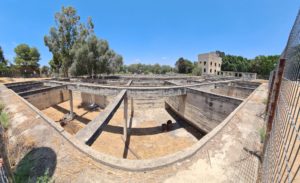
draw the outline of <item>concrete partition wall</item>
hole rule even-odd
[[[80,94],[81,100],[82,103],[85,104],[90,104],[94,103],[98,105],[102,108],[104,108],[109,104],[110,100],[108,96],[99,95],[95,95],[81,92]]]
[[[225,97],[209,93],[192,89],[188,89],[186,95],[178,96],[171,97],[167,98],[166,103],[167,107],[169,107],[179,115],[184,118],[194,126],[198,127],[202,131],[208,133],[226,118],[243,100],[233,99],[235,98]]]
[[[68,90],[67,90],[64,88],[53,88],[39,93],[35,93],[31,95],[24,96],[24,98],[37,108],[40,110],[42,110],[52,106],[63,102],[69,100],[69,95]]]

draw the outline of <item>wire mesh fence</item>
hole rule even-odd
[[[300,119],[299,115],[300,101],[300,27],[300,10],[299,12],[289,37],[287,45],[281,56],[282,59],[279,62],[276,69],[272,73],[270,77],[269,88],[270,90],[267,111],[267,116],[269,128],[265,144],[264,157],[262,171],[262,182],[300,182],[300,175],[299,171],[300,163]]]

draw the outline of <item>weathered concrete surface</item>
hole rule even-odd
[[[191,89],[187,89],[187,94],[182,96],[170,97],[165,100],[169,108],[170,107],[181,116],[205,133],[208,133],[224,120],[237,106],[241,104],[242,100],[234,98],[218,95],[212,93],[208,93],[194,89],[189,88]]]
[[[267,84],[263,84],[250,96],[248,101],[234,114],[225,126],[201,148],[197,155],[192,158],[194,162],[193,165],[189,166],[188,170],[180,171],[175,175],[164,182],[242,182],[256,182],[258,167],[260,163],[258,157],[254,154],[256,153],[260,154],[262,144],[260,142],[259,130],[263,125],[263,118],[260,117],[264,111],[265,107],[263,102],[267,96]]]
[[[223,122],[196,144],[201,149],[194,156],[180,162],[152,171],[136,172],[124,171],[106,166],[92,159],[87,154],[80,151],[66,138],[69,135],[59,126],[55,127],[44,120],[35,112],[19,97],[9,90],[1,88],[0,100],[7,105],[6,109],[9,113],[11,118],[11,125],[9,131],[10,151],[11,161],[16,165],[28,152],[34,148],[45,147],[51,148],[55,153],[57,162],[53,176],[56,182],[142,182],[162,182],[165,180],[169,182],[251,182],[256,178],[256,174],[258,161],[255,156],[247,153],[242,149],[245,147],[252,150],[258,146],[260,140],[258,132],[263,120],[258,116],[264,109],[263,99],[265,99],[267,88],[265,84],[256,90],[243,105],[234,111],[238,113],[231,115]]]
[[[18,93],[20,92],[27,91],[41,87],[43,87],[43,83],[39,81],[28,81],[26,82],[22,82],[14,83],[6,84],[7,87],[13,90]]]
[[[69,94],[67,89],[66,91],[66,87],[62,86],[56,86],[58,87],[53,87],[49,88],[36,90],[27,92],[22,94],[25,99],[40,110],[41,110],[45,109],[49,107],[65,101],[69,100]]]
[[[170,86],[148,87],[143,87],[121,86],[111,86],[96,84],[77,82],[67,82],[50,80],[44,82],[45,87],[46,86],[56,86],[67,85],[67,86],[69,90],[78,91],[91,94],[100,95],[116,95],[122,90],[126,89],[128,97],[141,98],[158,97],[162,97],[177,96],[186,94],[186,88],[191,87],[196,87],[209,84],[218,83],[227,83],[234,80],[232,80],[211,82],[208,80],[209,83],[204,83],[200,82],[196,84],[190,83],[186,85],[174,86]]]
[[[115,100],[108,105],[105,109],[104,111],[100,112],[100,113],[95,119],[88,123],[88,125],[82,129],[76,134],[76,138],[85,143],[91,145],[99,135],[103,129],[105,125],[107,125],[109,121],[117,110],[118,108],[121,104],[126,94],[126,90],[122,90],[116,97]]]

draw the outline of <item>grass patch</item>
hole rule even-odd
[[[9,125],[9,117],[7,113],[3,111],[0,113],[0,123],[3,127],[3,128],[7,129]]]
[[[266,98],[263,99],[263,104],[267,105],[268,101],[268,99]]]
[[[0,103],[0,112],[2,112],[4,110],[5,106],[3,103]]]
[[[266,135],[266,130],[263,126],[263,128],[260,128],[259,131],[260,139],[261,143],[263,143],[265,139]]]
[[[51,177],[49,175],[49,169],[47,169],[44,174],[43,176],[38,177],[36,182],[39,183],[51,183],[52,181],[51,182]]]

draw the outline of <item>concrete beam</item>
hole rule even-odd
[[[132,80],[129,80],[126,84],[125,86],[130,86],[132,84]]]
[[[73,97],[72,90],[69,90],[69,94],[70,104],[70,117],[73,118],[74,117],[73,108]]]
[[[115,100],[108,105],[105,109],[105,110],[100,113],[95,119],[88,123],[88,125],[84,128],[77,132],[76,137],[78,139],[84,143],[88,145],[92,145],[93,143],[101,133],[102,132],[104,127],[108,124],[110,120],[113,116],[121,104],[123,100],[126,95],[126,90],[122,90],[115,98]]]
[[[8,88],[13,90],[18,93],[21,92],[29,90],[33,88],[43,86],[43,83],[41,82],[27,82],[23,83],[20,83],[7,85]]]
[[[187,92],[199,94],[203,95],[207,95],[211,97],[218,98],[220,100],[228,101],[229,100],[241,102],[244,100],[239,98],[223,95],[214,93],[201,90],[202,89],[188,88],[187,87]]]
[[[52,86],[47,87],[34,90],[27,91],[23,92],[19,92],[18,95],[22,96],[22,97],[35,94],[44,92],[49,91],[54,89],[63,88],[67,89],[67,86],[65,85],[60,85],[62,86],[58,86],[50,87]]]
[[[125,94],[124,101],[124,122],[123,133],[124,141],[126,141],[128,136],[128,128],[127,130],[128,124],[128,99],[126,95]]]

